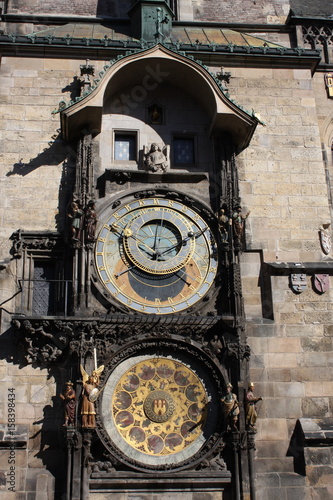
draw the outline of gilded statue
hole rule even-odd
[[[94,370],[90,376],[86,371],[81,364],[80,366],[81,373],[82,375],[83,387],[81,408],[82,426],[84,428],[95,428],[96,424],[96,418],[95,403],[100,393],[98,387],[100,383],[100,376],[104,369],[104,364]]]
[[[246,422],[246,426],[250,428],[255,428],[255,426],[257,419],[257,411],[256,404],[257,402],[262,400],[261,396],[260,398],[255,398],[254,393],[254,385],[251,381],[248,386],[248,389],[245,396],[245,404]]]

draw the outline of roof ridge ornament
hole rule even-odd
[[[157,12],[156,25],[156,29],[155,38],[157,42],[161,41],[162,40],[164,36],[162,31],[161,30],[162,26],[160,25],[165,24],[166,24],[170,22],[170,17],[169,19],[168,14],[165,14],[164,18],[162,20],[162,9],[159,7],[158,6],[156,10]]]

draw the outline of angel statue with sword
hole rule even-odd
[[[100,394],[100,390],[98,388],[100,381],[100,376],[104,369],[104,365],[95,368],[90,376],[86,372],[82,365],[79,366],[81,371],[83,384],[82,403],[81,407],[82,425],[83,428],[95,428],[96,424],[95,415],[96,415],[95,406],[95,402]]]

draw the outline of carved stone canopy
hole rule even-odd
[[[92,92],[81,100],[61,111],[61,122],[62,134],[65,140],[71,140],[79,137],[83,128],[94,130],[94,134],[101,132],[103,109],[109,98],[123,88],[124,78],[130,86],[140,85],[147,78],[147,67],[152,68],[148,71],[148,76],[158,83],[162,82],[172,86],[183,87],[184,91],[191,94],[202,106],[211,118],[210,126],[212,133],[230,133],[238,151],[242,151],[249,143],[259,120],[239,107],[224,94],[216,78],[201,64],[182,53],[172,50],[159,43],[148,49],[127,55],[110,62],[97,85]],[[181,73],[183,78],[178,78]],[[191,82],[190,87],[187,82]]]

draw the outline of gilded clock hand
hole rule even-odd
[[[118,278],[122,275],[125,274],[134,268],[138,267],[134,265],[130,267],[120,273],[113,275],[116,277],[114,278]]]
[[[192,284],[187,281],[186,280],[184,277],[185,276],[187,276],[186,273],[181,274],[183,275],[178,274],[178,272],[174,273],[188,286],[190,286],[190,284]]]
[[[156,250],[157,233],[158,229],[158,225],[156,225],[154,238],[153,249]]]
[[[187,242],[189,238],[190,240],[190,237],[192,237],[196,239],[204,233],[208,228],[207,226],[202,229],[198,231],[197,232],[190,235],[190,233],[188,238],[187,240]]]
[[[186,237],[180,242],[170,247],[166,250],[162,252],[157,256],[160,256],[168,253],[172,250],[180,246],[184,246],[187,242],[188,241],[193,238],[196,239],[204,233],[208,228],[207,225],[206,227],[195,233],[194,233],[191,231],[189,232],[187,237]]]
[[[181,271],[184,273],[182,275],[178,274],[179,272],[174,273],[183,281],[184,281],[184,282],[187,286],[191,286],[192,283],[189,282],[184,279],[184,276],[189,278],[194,281],[195,279],[196,278],[190,275],[184,271],[180,270]]]
[[[115,223],[109,226],[110,231],[120,236],[122,236],[121,228],[116,224],[118,223]]]
[[[155,251],[147,245],[141,240],[134,236],[130,228],[126,227],[124,228],[123,232],[119,231],[119,225],[118,227],[116,223],[111,226],[110,225],[110,230],[115,233],[121,237],[132,237],[134,240],[148,248],[149,252],[143,248],[139,246],[139,248],[147,253],[150,257],[154,257],[155,255]],[[152,252],[154,253],[149,253]]]

